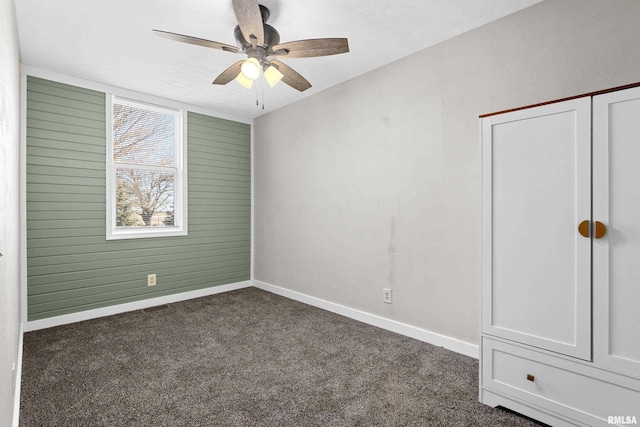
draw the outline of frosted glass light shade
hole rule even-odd
[[[253,80],[246,78],[242,72],[240,72],[235,79],[237,82],[243,86],[248,89],[251,89],[253,85]]]
[[[255,58],[249,58],[245,60],[241,66],[241,73],[246,78],[253,81],[257,79],[260,75],[260,65],[259,61]]]
[[[270,87],[274,87],[283,77],[283,75],[278,69],[273,66],[269,66],[264,72],[264,76],[270,86]]]

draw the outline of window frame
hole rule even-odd
[[[187,216],[187,111],[118,96],[113,94],[107,94],[106,99],[106,240],[184,236],[188,235]],[[119,104],[161,113],[174,115],[175,128],[175,167],[170,169],[175,169],[174,182],[174,226],[154,227],[135,226],[129,227],[117,227],[116,220],[116,177],[118,169],[166,170],[168,168],[151,165],[116,162],[113,157],[113,104]]]

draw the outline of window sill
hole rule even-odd
[[[161,229],[153,227],[150,227],[153,229],[145,228],[140,229],[138,228],[112,230],[108,230],[107,233],[106,240],[134,239],[141,238],[175,237],[178,236],[187,236],[187,230],[179,227],[166,227]]]

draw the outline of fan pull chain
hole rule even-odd
[[[259,107],[260,107],[260,89],[256,90],[256,106]],[[264,88],[262,91],[262,103],[261,107],[264,111],[265,108],[264,101]]]

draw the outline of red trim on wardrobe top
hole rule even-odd
[[[636,82],[638,83],[634,83],[616,87],[597,91],[574,96],[569,97],[541,103],[529,105],[511,109],[495,112],[481,115],[478,117],[483,118],[496,115],[520,110],[561,102],[575,99],[585,97],[590,97],[603,94],[612,92],[631,88],[640,86],[640,82]]]

